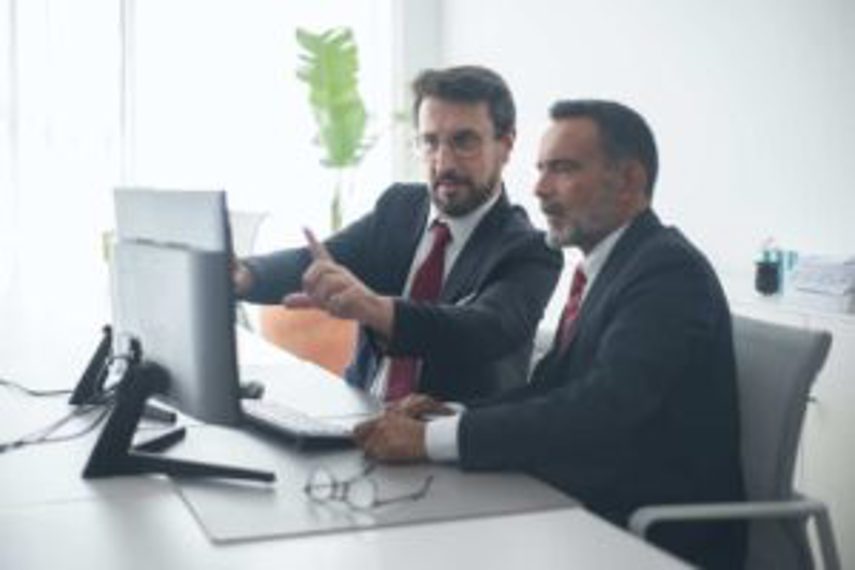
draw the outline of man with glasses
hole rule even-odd
[[[411,395],[379,419],[356,426],[356,439],[370,458],[391,461],[437,460],[458,462],[465,470],[512,470],[530,473],[582,501],[588,508],[619,525],[637,508],[652,504],[736,501],[744,499],[739,456],[739,428],[730,309],[709,261],[677,229],[663,225],[650,207],[659,161],[653,134],[642,116],[625,106],[611,101],[570,100],[557,102],[551,109],[552,123],[542,138],[537,165],[540,175],[534,190],[548,221],[551,242],[557,246],[581,248],[585,255],[570,284],[567,306],[558,327],[552,348],[537,365],[528,385],[473,404],[460,414],[430,397]],[[744,527],[739,523],[697,523],[686,525],[660,525],[652,530],[652,540],[703,568],[741,568],[745,545]],[[449,415],[426,423],[426,415]]]
[[[386,401],[395,401],[417,390],[440,398],[467,401],[525,382],[533,337],[561,269],[561,255],[546,246],[543,234],[533,229],[523,209],[509,204],[501,174],[513,147],[515,135],[515,107],[507,84],[494,72],[483,67],[467,66],[422,72],[413,83],[416,148],[424,164],[428,184],[396,184],[385,192],[370,212],[322,244],[308,231],[309,247],[245,259],[235,264],[233,276],[237,295],[252,302],[283,303],[290,308],[318,307],[337,317],[356,320],[360,325],[357,346],[345,379]]]

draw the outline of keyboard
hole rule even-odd
[[[243,415],[245,419],[251,426],[275,436],[294,442],[301,449],[315,449],[345,447],[353,445],[352,433],[350,429],[330,421],[313,417],[279,402],[262,399],[242,400]]]

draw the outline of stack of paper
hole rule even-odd
[[[785,291],[787,301],[797,305],[834,312],[855,313],[855,257],[839,258],[816,256],[807,256],[799,259],[794,268]]]

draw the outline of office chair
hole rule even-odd
[[[237,257],[245,257],[253,253],[258,232],[262,223],[268,215],[264,212],[229,210],[229,219],[233,251]],[[249,316],[247,304],[241,302],[237,305],[236,320],[237,324],[251,331],[254,327]]]
[[[642,538],[654,523],[744,519],[749,521],[746,569],[813,569],[813,560],[808,542],[806,522],[814,516],[823,566],[827,570],[839,570],[840,564],[828,510],[822,502],[799,494],[793,488],[793,474],[801,429],[810,387],[824,363],[831,344],[831,335],[826,331],[808,330],[770,323],[734,315],[733,326],[740,409],[742,465],[747,497],[746,502],[646,506],[639,509],[629,518],[629,529]]]

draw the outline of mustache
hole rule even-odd
[[[458,174],[454,172],[447,172],[437,177],[434,185],[436,186],[447,183],[450,184],[465,184],[472,185],[472,181],[468,177]]]
[[[551,216],[559,215],[563,213],[563,209],[559,206],[555,205],[543,204],[541,208],[542,213],[546,215]]]

